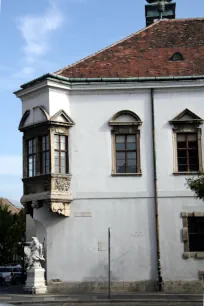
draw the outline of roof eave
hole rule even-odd
[[[154,82],[161,81],[172,81],[191,80],[195,80],[204,79],[204,75],[181,76],[172,76],[152,77],[135,77],[115,78],[102,78],[104,77],[98,78],[70,78],[50,73],[46,73],[48,74],[43,75],[38,78],[35,79],[20,86],[22,88],[21,89],[14,92],[14,94],[18,94],[19,92],[40,82],[47,79],[54,80],[62,81],[68,83],[66,84],[77,83],[107,83],[111,83],[136,82],[141,82],[156,81]]]

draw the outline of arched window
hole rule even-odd
[[[112,128],[112,154],[113,158],[112,165],[112,175],[141,175],[140,158],[140,132],[139,127],[142,123],[141,118],[133,112],[128,110],[120,111],[113,116],[109,122],[109,124]]]
[[[174,53],[170,59],[172,61],[183,61],[184,59],[183,55],[181,53],[177,52],[175,53]]]

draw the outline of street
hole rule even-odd
[[[133,306],[141,306],[145,305],[152,306],[184,306],[182,305],[189,306],[203,306],[203,296],[200,294],[189,295],[185,294],[176,294],[154,293],[129,293],[125,294],[116,293],[112,294],[110,302],[108,299],[107,294],[98,294],[94,293],[90,294],[80,294],[54,295],[48,294],[44,295],[40,295],[24,294],[22,285],[7,285],[5,286],[0,286],[0,306],[1,306],[1,303],[6,303],[11,304],[16,306],[19,305],[23,306],[32,305],[38,306],[42,305],[53,306],[77,306],[81,305],[86,306],[90,305],[95,306],[115,306],[117,305],[124,306],[128,305]]]

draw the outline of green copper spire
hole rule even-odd
[[[172,4],[172,0],[146,0],[149,4],[145,6],[146,22],[146,24],[147,26],[153,23],[156,18],[156,20],[161,19],[174,19],[175,17],[176,4],[174,1]]]

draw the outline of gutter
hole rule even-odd
[[[159,291],[163,291],[163,280],[161,270],[161,264],[160,245],[159,226],[159,219],[158,200],[158,196],[157,177],[157,170],[156,153],[155,124],[154,102],[154,89],[151,89],[151,104],[152,124],[152,134],[153,154],[153,161],[154,183],[153,181],[154,189],[154,195],[155,215],[155,219],[156,229],[155,227],[156,233],[156,238],[157,258],[157,269],[158,285],[158,289]]]
[[[42,76],[24,84],[20,86],[22,90],[23,89],[27,88],[46,79],[55,80],[57,80],[65,82],[68,84],[75,83],[99,83],[103,82],[108,83],[121,82],[137,82],[158,81],[167,81],[194,80],[204,79],[204,75],[180,76],[176,76],[146,77],[138,77],[118,78],[70,78],[50,73],[46,73],[48,74],[42,75]]]

